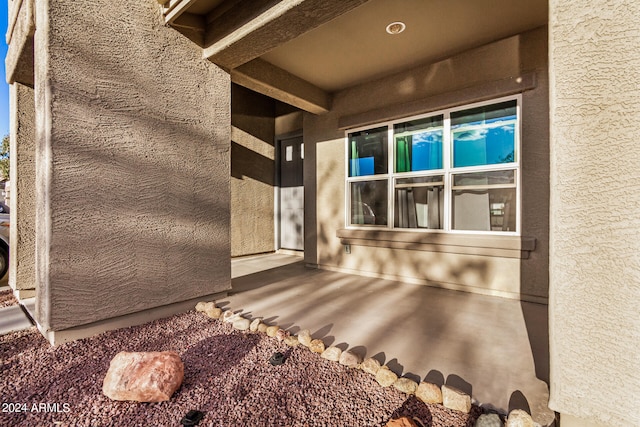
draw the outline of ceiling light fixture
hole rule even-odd
[[[405,23],[398,21],[397,22],[393,22],[387,25],[386,30],[387,33],[393,35],[399,34],[403,32],[404,31],[406,27]]]

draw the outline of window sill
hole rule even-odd
[[[338,229],[336,235],[344,245],[379,247],[409,250],[449,253],[523,259],[528,259],[530,252],[535,251],[536,241],[535,237],[485,235],[477,234],[453,234],[436,232],[428,233],[405,231],[346,229]]]

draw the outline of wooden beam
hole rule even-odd
[[[328,112],[331,107],[331,95],[310,83],[296,76],[261,59],[256,59],[230,71],[231,81],[235,83],[260,93],[315,114],[322,114]]]
[[[225,69],[230,70],[248,62],[284,43],[343,14],[368,1],[368,0],[253,0],[249,2],[241,2],[216,19],[209,25],[205,39],[204,58],[208,59]]]

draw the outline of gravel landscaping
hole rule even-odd
[[[381,387],[370,374],[322,358],[302,345],[291,347],[262,333],[236,331],[230,324],[210,319],[200,313],[190,312],[143,325],[105,333],[95,337],[66,344],[53,349],[35,328],[0,336],[0,358],[2,369],[0,392],[2,407],[0,426],[179,426],[183,416],[192,408],[206,413],[199,426],[384,426],[390,418],[406,415],[419,418],[427,426],[453,427],[472,426],[482,410],[474,405],[470,414],[448,409],[440,405],[428,405],[391,387]],[[185,367],[184,381],[170,401],[158,403],[113,402],[102,394],[102,382],[112,358],[120,351],[160,351],[173,350],[180,355]],[[272,366],[268,361],[275,351],[286,355],[284,365]]]
[[[5,291],[0,291],[0,308],[16,305],[18,304],[18,303],[17,299],[13,296],[12,290],[3,290]]]

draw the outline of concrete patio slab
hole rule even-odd
[[[232,260],[232,291],[229,297],[219,300],[217,305],[252,318],[258,317],[296,333],[303,328],[311,330],[313,338],[321,338],[327,346],[334,345],[360,353],[364,357],[373,357],[386,364],[398,374],[414,379],[454,386],[472,395],[476,402],[503,412],[518,408],[529,410],[536,421],[544,426],[553,424],[554,414],[548,407],[548,365],[547,306],[543,305],[360,276],[306,268],[300,257],[274,254]]]

